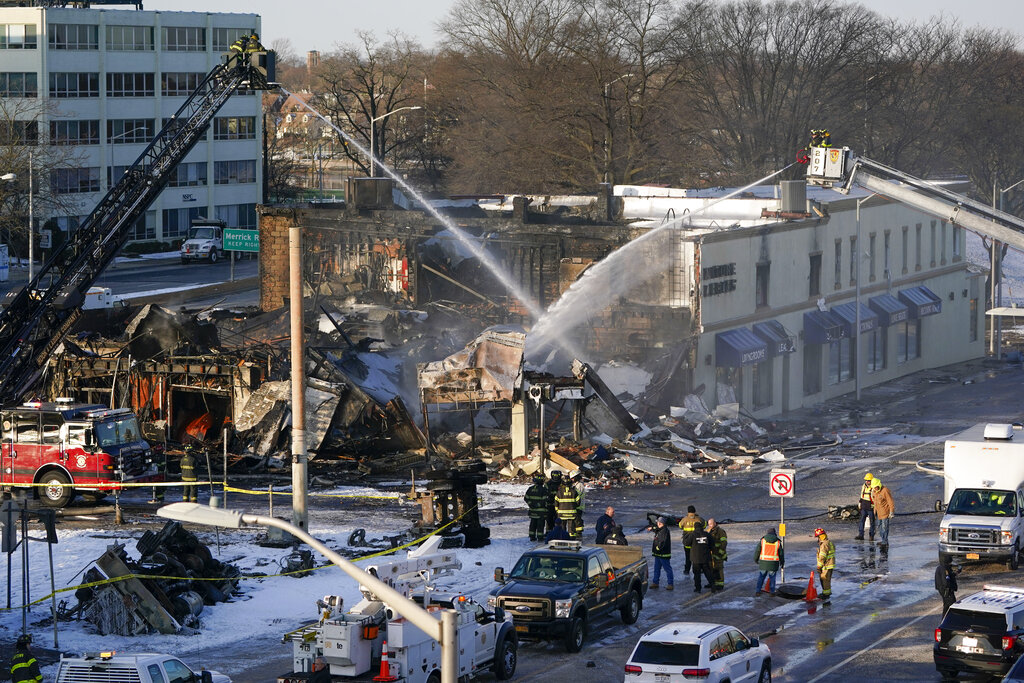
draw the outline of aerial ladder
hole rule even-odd
[[[242,40],[244,50],[227,54],[207,75],[119,180],[115,182],[78,229],[54,252],[27,285],[10,290],[0,302],[0,406],[20,401],[39,378],[51,355],[80,316],[86,293],[129,238],[131,227],[144,214],[171,179],[178,165],[205,134],[215,115],[234,92],[242,86],[255,90],[274,89],[274,53],[263,49],[258,43]]]

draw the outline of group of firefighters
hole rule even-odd
[[[545,541],[565,539],[581,539],[583,530],[584,490],[580,477],[580,471],[576,470],[563,477],[562,472],[555,470],[548,480],[540,471],[534,475],[533,482],[524,496],[530,521],[529,536],[531,541]]]

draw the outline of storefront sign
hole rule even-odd
[[[706,297],[725,293],[735,291],[736,287],[736,281],[734,278],[736,271],[736,263],[729,263],[726,264],[703,267],[701,273],[703,283],[702,286],[702,295]],[[710,280],[716,280],[712,282],[707,282]]]

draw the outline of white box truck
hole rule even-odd
[[[939,558],[951,557],[961,562],[1005,562],[1009,570],[1017,569],[1024,542],[1024,435],[1020,425],[998,424],[981,424],[966,430],[945,442],[944,457],[944,502],[946,507],[939,534]]]

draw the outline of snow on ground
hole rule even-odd
[[[167,260],[179,258],[180,254],[177,249],[173,251],[161,252],[128,257],[126,256],[119,256],[114,259],[114,263],[120,264],[129,263],[136,263],[140,260]]]
[[[165,288],[131,292],[120,295],[122,298],[130,300],[131,299],[178,292],[215,285],[226,284],[222,281],[198,284],[194,284]]]

